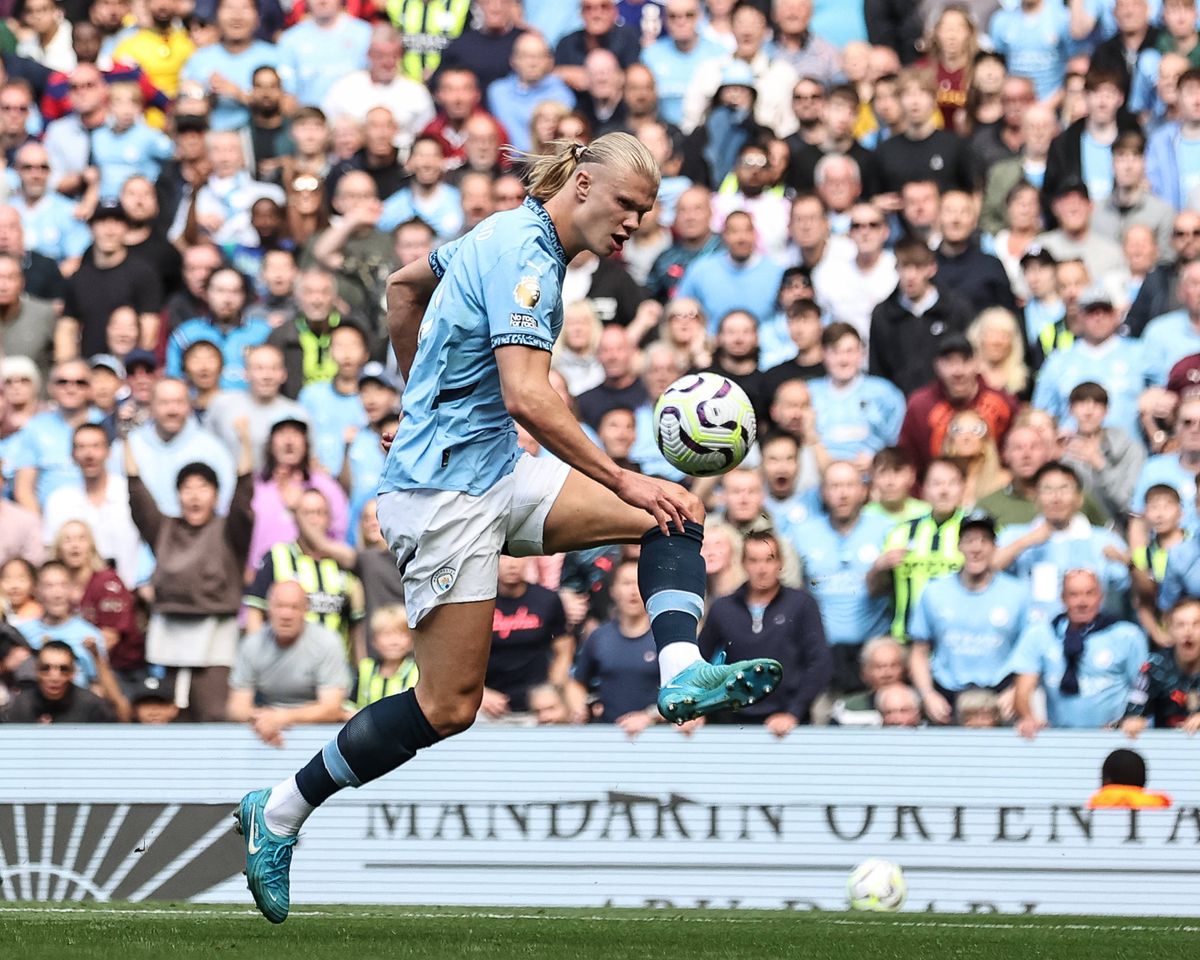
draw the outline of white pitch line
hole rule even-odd
[[[407,919],[504,920],[565,922],[577,921],[599,923],[612,922],[738,924],[756,924],[767,918],[709,917],[670,913],[659,916],[624,916],[619,913],[592,915],[556,915],[473,911],[455,912],[426,912],[399,910],[392,912],[353,912],[310,910],[292,910],[290,917],[403,920]],[[892,927],[923,929],[1000,930],[1034,929],[1051,931],[1200,933],[1200,925],[1179,924],[1162,926],[1138,923],[1092,923],[1077,921],[1052,924],[983,921],[974,923],[964,921],[904,920],[902,915],[892,918],[860,919],[826,916],[815,913],[778,911],[779,916],[801,917],[813,923],[857,927]],[[113,907],[30,907],[0,907],[0,914],[33,915],[45,914],[90,916],[103,915],[237,919],[254,919],[260,916],[257,910],[209,909],[133,909]]]

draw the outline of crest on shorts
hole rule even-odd
[[[435,594],[440,595],[446,593],[453,585],[456,579],[457,573],[454,567],[444,566],[434,572],[431,578],[431,585]]]
[[[540,283],[536,277],[526,275],[520,279],[514,290],[514,299],[517,304],[527,309],[532,309],[539,301],[541,296]]]

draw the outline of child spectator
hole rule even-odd
[[[0,568],[0,585],[7,623],[15,627],[20,627],[23,623],[40,619],[44,609],[35,596],[36,577],[37,573],[36,568],[30,561],[19,557],[10,560]]]
[[[355,682],[348,697],[354,711],[376,701],[414,687],[417,682],[419,673],[413,655],[413,642],[407,619],[407,613],[404,605],[396,604],[378,609],[369,620],[376,657],[368,656],[359,661]]]
[[[881,449],[872,459],[870,501],[864,508],[864,513],[882,516],[897,524],[923,516],[928,513],[930,508],[927,502],[912,496],[917,484],[915,464],[910,454],[901,447],[892,446]]]
[[[140,175],[154,183],[159,178],[162,164],[173,157],[176,146],[166,134],[147,125],[142,118],[144,100],[140,88],[134,83],[117,83],[109,86],[110,121],[91,133],[91,160],[99,170],[99,195],[101,199],[118,199],[123,185],[131,176]]]

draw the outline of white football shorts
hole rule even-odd
[[[435,605],[491,599],[497,595],[498,559],[506,543],[512,556],[541,556],[544,523],[568,476],[570,466],[554,457],[535,458],[523,452],[512,472],[479,497],[456,491],[419,490],[386,492],[378,498],[377,514],[382,534],[402,573],[409,624],[414,628]]]

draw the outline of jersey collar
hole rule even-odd
[[[526,196],[523,202],[524,206],[531,210],[543,223],[551,239],[555,253],[564,268],[567,264],[567,259],[556,229],[551,217],[541,202],[531,196]]]

